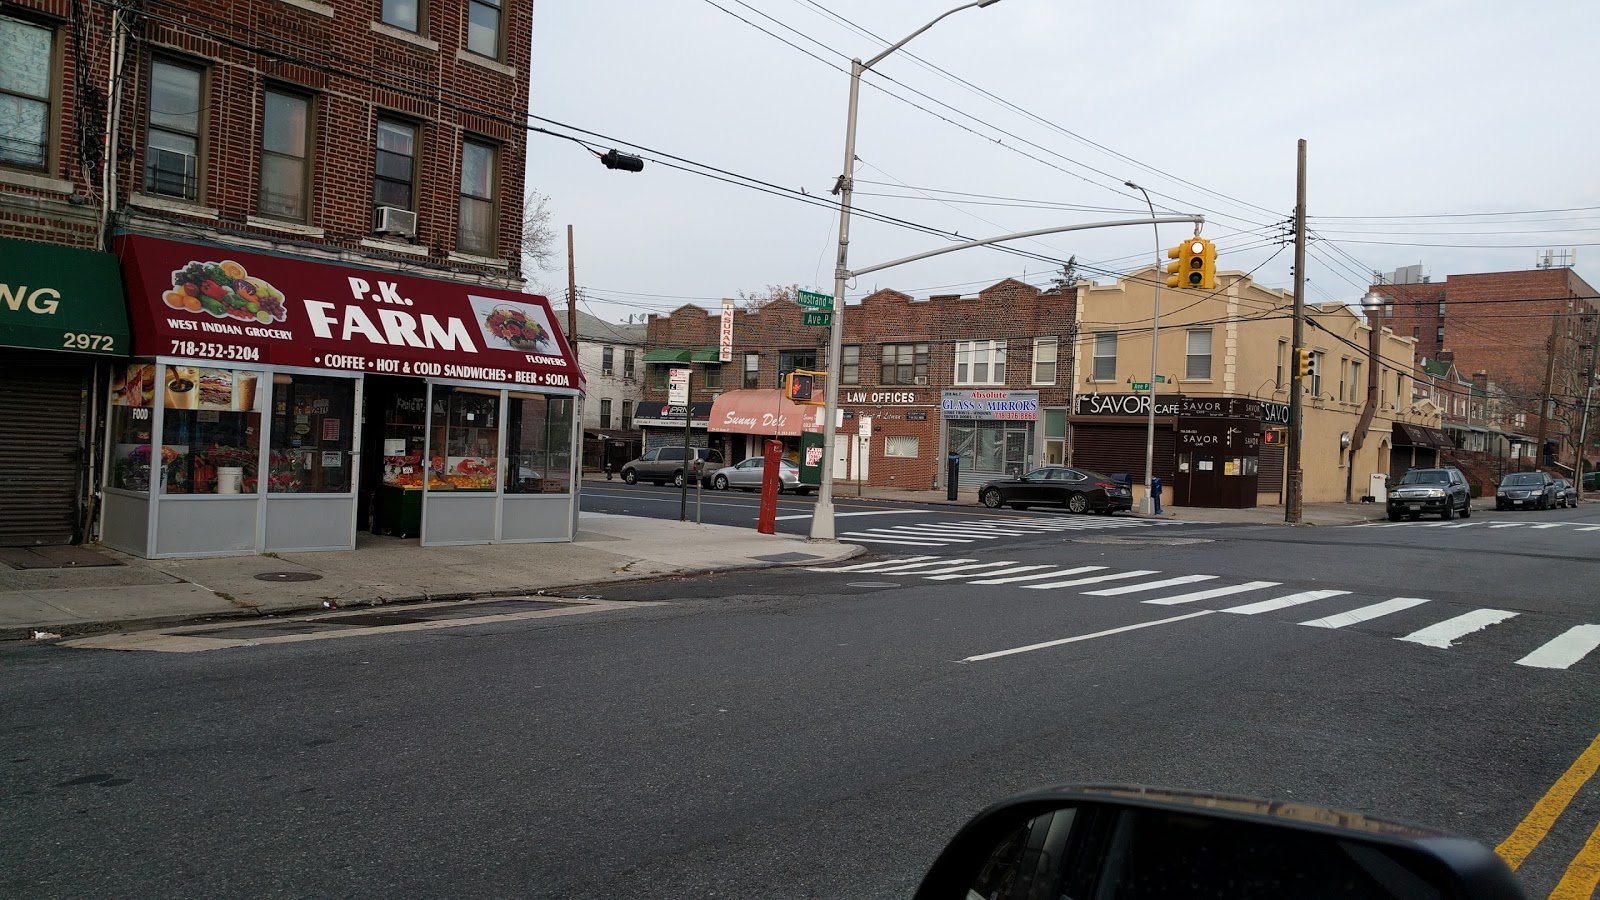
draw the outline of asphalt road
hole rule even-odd
[[[604,600],[659,601],[591,614],[185,654],[108,652],[35,645],[0,646],[0,728],[7,742],[0,788],[0,894],[11,896],[182,896],[905,897],[948,837],[983,804],[1046,782],[1148,783],[1324,804],[1451,829],[1495,846],[1540,808],[1519,875],[1533,897],[1551,897],[1575,860],[1600,861],[1586,844],[1600,819],[1600,788],[1579,771],[1568,806],[1546,796],[1600,732],[1600,653],[1537,653],[1570,632],[1598,622],[1593,559],[1600,509],[1475,515],[1469,527],[1185,527],[1045,532],[925,552],[899,547],[824,571],[793,569],[607,587]]]

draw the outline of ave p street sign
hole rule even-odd
[[[832,313],[829,311],[807,311],[803,313],[803,325],[808,326],[816,326],[831,327]]]
[[[1151,390],[1151,384],[1147,382],[1134,382],[1132,385],[1132,390],[1136,392],[1147,391]]]
[[[801,290],[797,294],[797,302],[800,306],[809,308],[829,310],[833,309],[833,296]],[[805,324],[816,324],[809,321]]]

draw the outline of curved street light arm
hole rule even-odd
[[[1121,226],[1150,224],[1154,225],[1193,222],[1197,227],[1205,222],[1204,216],[1196,215],[1172,216],[1110,221],[1061,226],[1014,233],[956,244],[848,272],[847,276],[851,278],[942,254],[1019,239],[1058,233]]]

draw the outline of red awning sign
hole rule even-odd
[[[822,407],[796,404],[783,396],[782,392],[775,390],[735,390],[720,395],[713,403],[708,430],[713,432],[736,433],[784,437],[798,436],[804,431],[821,431]]]

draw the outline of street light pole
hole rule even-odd
[[[1152,339],[1147,430],[1146,464],[1144,477],[1145,495],[1141,501],[1140,515],[1154,515],[1157,507],[1152,490],[1153,480],[1154,439],[1156,411],[1156,389],[1158,365],[1158,346],[1160,303],[1160,289],[1163,278],[1162,269],[1162,246],[1159,236],[1159,225],[1153,223],[1152,227],[1155,235],[1156,253],[1156,264],[1154,272],[1154,297],[1152,319]],[[1125,185],[1141,192],[1146,200],[1153,221],[1156,217],[1148,191],[1131,181],[1126,181]]]
[[[835,540],[833,492],[833,474],[834,446],[838,413],[838,362],[842,353],[842,338],[846,282],[849,274],[848,251],[860,79],[863,73],[947,16],[966,9],[987,7],[1000,0],[975,0],[945,12],[864,63],[852,58],[843,170],[835,190],[840,196],[840,219],[833,309],[828,346],[828,366],[831,371],[825,381],[825,398],[821,479],[811,525],[810,538],[818,540]]]

